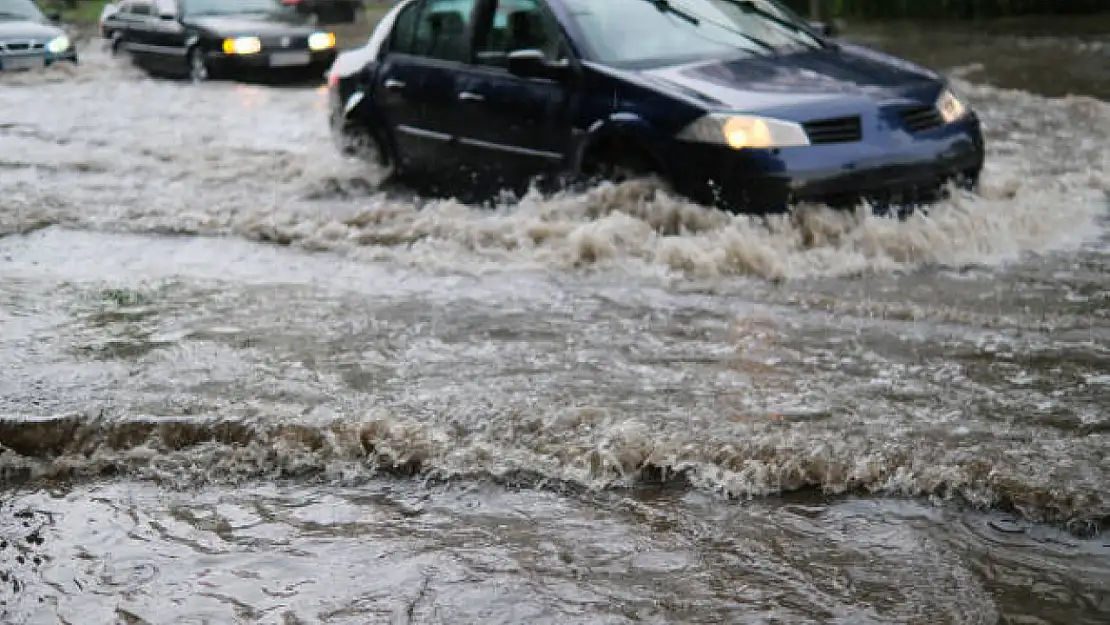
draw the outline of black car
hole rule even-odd
[[[182,76],[198,81],[220,76],[294,73],[300,75],[321,77],[336,58],[335,33],[315,28],[315,19],[301,15],[276,0],[123,0],[112,10],[106,11],[101,20],[101,34],[108,39],[112,52],[129,54],[135,64],[152,74]]]
[[[0,0],[0,72],[40,69],[61,62],[78,62],[77,52],[69,37],[57,24],[59,17],[55,14],[48,17],[30,0]]]
[[[654,174],[694,201],[742,212],[780,212],[801,201],[854,207],[863,199],[886,211],[931,203],[953,187],[975,188],[984,163],[985,147],[978,117],[941,75],[903,60],[831,37],[774,0],[404,0],[383,18],[365,46],[342,53],[328,76],[331,126],[344,152],[365,154],[436,193],[486,195],[485,184],[521,189],[525,180],[577,181]]]

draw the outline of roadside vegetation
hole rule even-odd
[[[44,11],[58,11],[61,15],[63,22],[80,26],[96,24],[105,4],[110,0],[37,0]],[[366,0],[365,23],[371,26],[392,6],[394,0]]]
[[[44,12],[59,11],[63,22],[78,25],[87,25],[96,23],[103,8],[109,0],[40,0],[39,3]]]
[[[925,18],[971,19],[1028,15],[1043,15],[1090,14],[1110,11],[1110,3],[1106,0],[783,0],[786,4],[803,14],[816,17],[880,19]],[[63,21],[78,25],[95,24],[107,0],[39,0],[44,10],[55,10],[61,13]],[[367,0],[364,25],[369,28],[391,7],[395,0]]]
[[[874,19],[929,18],[970,19],[1027,15],[1072,15],[1110,12],[1110,3],[1105,0],[784,0],[792,8],[804,14],[823,13],[822,17],[844,18],[849,17]]]

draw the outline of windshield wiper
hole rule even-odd
[[[678,17],[696,26],[700,24],[700,20],[695,16],[688,13],[680,9],[675,8],[668,0],[646,0],[662,13],[669,13]]]
[[[0,11],[0,17],[13,18],[24,20],[32,20],[36,18],[23,14],[5,11]]]
[[[784,18],[774,13],[763,8],[754,0],[722,0],[725,2],[733,5],[748,13],[753,13],[775,23],[796,33],[800,33],[816,39],[813,33],[808,29],[790,20]]]
[[[669,0],[644,0],[654,6],[661,12],[670,14],[680,18],[695,26],[701,25],[702,20],[713,25],[743,37],[773,54],[777,52],[776,48],[772,45],[766,42],[733,28],[721,24],[715,21],[689,13],[681,9],[676,8]]]

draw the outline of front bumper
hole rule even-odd
[[[298,73],[302,72],[323,75],[336,59],[338,51],[333,48],[328,50],[318,51],[280,49],[276,50],[264,49],[258,53],[246,55],[230,55],[217,50],[207,53],[206,58],[210,71],[221,73]],[[304,62],[283,60],[281,55],[295,55],[304,54]]]
[[[60,63],[78,63],[78,57],[75,49],[72,48],[60,54],[53,54],[46,51],[21,54],[0,54],[0,72],[34,70],[47,68]]]
[[[811,202],[842,208],[854,207],[864,200],[880,209],[933,202],[942,197],[945,186],[950,182],[974,187],[983,166],[985,150],[979,120],[973,115],[958,122],[913,135],[899,132],[855,143],[833,144],[774,150],[732,150],[728,148],[679,142],[671,160],[671,176],[682,191],[699,201],[737,212],[769,213],[786,211],[795,204]]]

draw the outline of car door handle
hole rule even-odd
[[[484,101],[484,96],[471,92],[467,91],[463,91],[458,94],[458,99],[464,101]]]
[[[405,82],[394,79],[386,79],[383,84],[386,89],[396,90],[404,88],[406,84]]]

